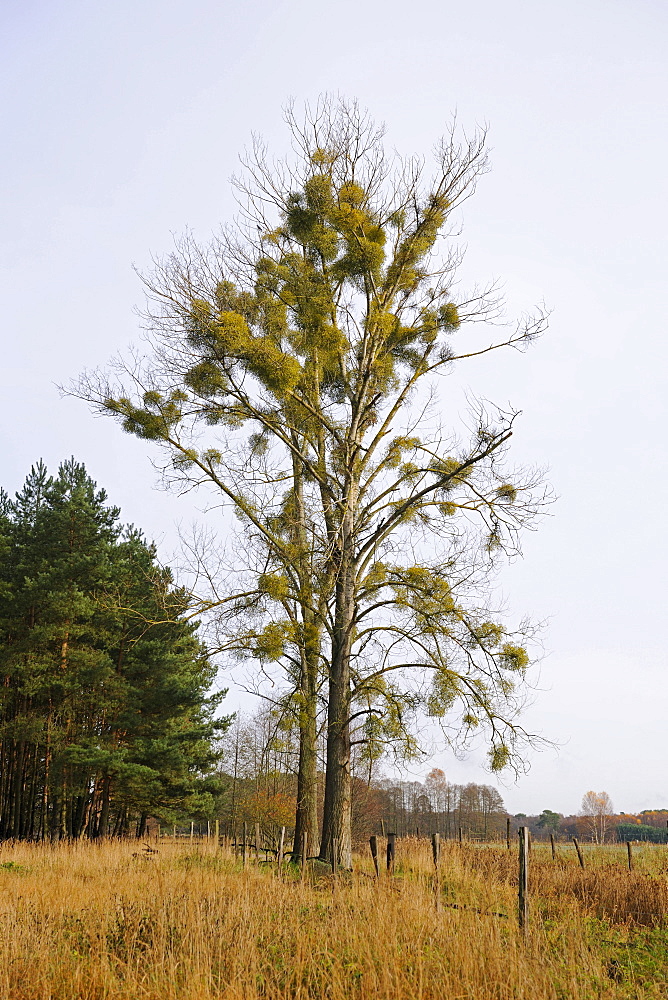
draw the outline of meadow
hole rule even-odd
[[[530,865],[530,924],[525,934],[517,926],[517,850],[498,845],[443,843],[438,878],[435,874],[428,840],[399,839],[394,872],[375,878],[370,852],[359,853],[354,872],[333,873],[321,862],[311,861],[305,873],[288,862],[278,874],[275,865],[250,860],[245,867],[226,844],[165,838],[150,844],[134,841],[50,845],[6,842],[0,849],[0,1000],[185,1000],[283,998],[462,1000],[567,1000],[668,997],[668,848],[636,845],[633,872],[627,870],[626,847],[584,848],[586,869],[580,869],[572,845],[560,845],[553,861],[549,846],[534,845]]]

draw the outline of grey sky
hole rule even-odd
[[[228,180],[253,130],[280,153],[286,143],[280,108],[291,95],[301,102],[326,90],[357,98],[388,126],[388,142],[404,152],[428,152],[455,109],[463,126],[489,122],[493,169],[465,209],[466,277],[502,279],[511,312],[544,300],[553,311],[550,333],[527,354],[477,362],[447,391],[462,409],[465,389],[524,410],[514,444],[516,460],[546,465],[560,501],[502,581],[510,610],[550,619],[540,685],[526,723],[563,743],[560,753],[535,756],[529,776],[501,790],[510,809],[575,811],[586,789],[607,790],[620,810],[668,806],[668,773],[663,765],[667,682],[663,630],[667,592],[665,523],[666,329],[664,298],[668,212],[665,190],[668,8],[657,0],[532,2],[358,2],[119,0],[112,4],[4,0],[0,17],[2,100],[2,369],[0,373],[2,484],[14,491],[39,456],[52,467],[71,453],[84,462],[129,519],[162,541],[165,555],[175,544],[174,522],[193,518],[193,506],[156,490],[146,447],[72,400],[60,400],[53,385],[99,364],[139,336],[133,308],[142,298],[132,268],[169,249],[171,234],[190,226],[202,240],[234,211]],[[474,760],[459,764],[444,756],[434,761],[455,780],[487,780]]]

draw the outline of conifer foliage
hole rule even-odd
[[[0,838],[102,837],[144,829],[147,815],[165,815],[201,794],[201,783],[216,761],[215,736],[228,720],[216,721],[213,715],[222,695],[208,695],[215,669],[185,615],[186,596],[174,587],[170,572],[158,565],[155,551],[138,530],[120,525],[118,508],[110,506],[82,465],[71,459],[51,478],[41,461],[32,470],[14,501],[0,493]]]

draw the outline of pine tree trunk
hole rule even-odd
[[[14,821],[16,801],[15,794],[16,754],[16,741],[12,740],[7,762],[6,763],[6,774],[7,778],[6,789],[6,809],[3,818],[3,823],[2,834],[3,838],[11,838],[13,834]]]
[[[37,803],[36,799],[37,793],[38,761],[38,748],[37,744],[33,744],[32,751],[32,764],[29,793],[27,799],[25,823],[25,837],[30,840],[34,839],[35,831],[35,822],[37,814]]]
[[[111,798],[110,794],[111,784],[111,778],[109,774],[106,774],[103,779],[102,796],[102,804],[96,832],[96,836],[101,839],[106,839],[109,816]]]

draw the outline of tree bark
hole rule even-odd
[[[316,652],[315,663],[307,648],[304,660],[302,686],[302,703],[299,710],[299,756],[297,788],[297,800],[294,842],[296,851],[301,857],[304,841],[304,834],[307,833],[307,843],[314,845],[318,843],[317,786],[317,681],[318,657]]]
[[[319,857],[329,861],[333,841],[336,840],[338,854],[337,863],[346,868],[352,868],[350,725],[351,691],[350,658],[356,609],[355,590],[354,538],[353,527],[357,496],[357,484],[349,481],[346,493],[346,504],[338,535],[339,551],[335,590],[335,615],[330,673],[327,733],[327,755],[323,828]]]
[[[294,531],[298,554],[302,625],[299,721],[299,753],[294,848],[300,857],[304,851],[304,835],[307,844],[316,845],[318,840],[317,763],[317,704],[320,657],[321,630],[315,619],[312,563],[309,537],[306,524],[303,490],[303,473],[299,459],[293,457],[293,477],[296,506],[296,515]],[[297,436],[293,435],[294,444],[298,444]]]

